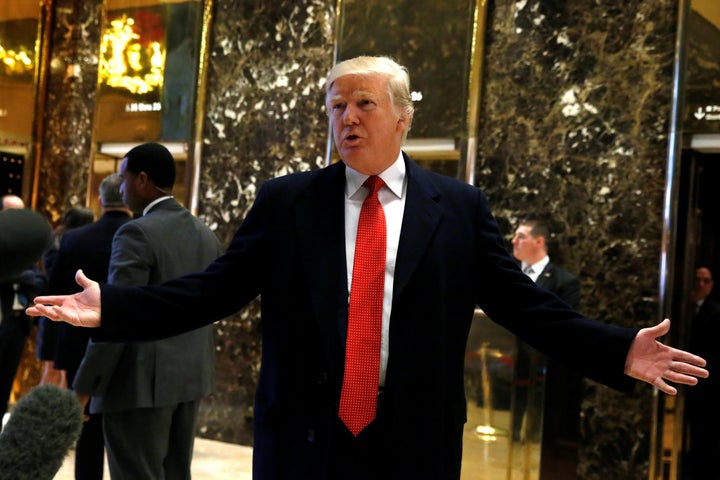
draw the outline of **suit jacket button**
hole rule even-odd
[[[307,436],[307,441],[311,443],[313,443],[315,440],[315,431],[312,429],[308,429]]]
[[[321,385],[326,383],[327,381],[327,373],[323,372],[324,373],[319,374],[317,378],[317,383]]]

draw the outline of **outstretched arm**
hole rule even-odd
[[[75,326],[90,327],[99,327],[101,316],[100,288],[98,283],[91,280],[83,274],[82,270],[78,270],[75,277],[76,281],[84,290],[72,295],[50,296],[39,296],[34,299],[35,305],[26,310],[27,314],[33,316],[44,316],[55,321],[64,321]]]
[[[668,333],[670,328],[670,321],[666,319],[656,326],[640,330],[633,341],[626,357],[625,372],[628,376],[647,382],[667,394],[672,395],[677,394],[677,389],[665,382],[667,380],[678,384],[695,385],[698,381],[698,377],[705,378],[710,374],[705,368],[706,362],[703,358],[685,351],[673,348],[661,343],[655,339]]]

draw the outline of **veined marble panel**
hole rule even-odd
[[[580,276],[582,287],[582,311],[589,316],[616,325],[643,327],[657,322],[659,263],[668,124],[671,104],[672,71],[677,3],[669,0],[575,2],[522,0],[492,2],[487,37],[477,183],[487,192],[501,227],[509,239],[519,217],[537,215],[548,218],[557,233],[552,257]],[[652,389],[644,385],[631,394],[622,394],[586,381],[581,423],[580,479],[643,479],[647,476]]]
[[[216,1],[212,28],[203,137],[202,168],[199,196],[199,214],[216,232],[226,246],[253,202],[260,186],[266,180],[280,175],[321,167],[324,163],[329,123],[324,110],[324,79],[332,64],[334,9],[332,2],[319,0],[258,2],[246,0]],[[216,327],[218,351],[217,360],[218,392],[202,406],[200,431],[204,436],[247,444],[251,443],[254,395],[260,367],[259,302],[255,302],[230,318],[222,321]]]

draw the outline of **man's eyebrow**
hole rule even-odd
[[[376,93],[368,91],[362,90],[358,90],[353,92],[352,91],[351,97],[354,98],[368,98],[373,100],[377,100],[378,96]]]

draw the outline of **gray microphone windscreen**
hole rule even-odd
[[[41,257],[43,253],[50,245],[52,237],[51,227],[45,218],[40,214],[29,209],[10,209],[0,211],[0,279],[4,281],[11,280],[24,270],[32,267]]]
[[[4,429],[0,435],[0,480],[52,480],[59,470],[67,453],[79,437],[83,421],[83,412],[76,395],[73,391],[53,385],[42,385],[35,388],[17,402]]]

